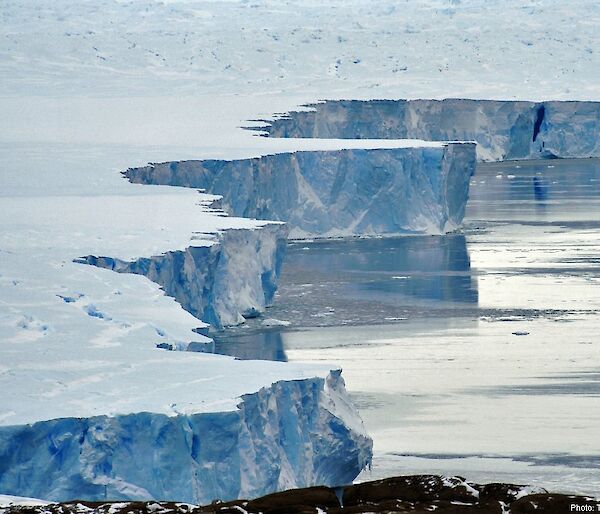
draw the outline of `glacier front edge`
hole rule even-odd
[[[461,225],[467,201],[470,177],[474,173],[476,157],[475,144],[470,142],[450,142],[424,145],[416,142],[410,145],[402,144],[397,147],[369,148],[356,147],[327,150],[284,152],[237,160],[199,160],[161,163],[127,170],[124,174],[134,183],[172,185],[198,188],[223,197],[222,208],[230,214],[242,217],[286,221],[289,225],[291,238],[393,235],[411,233],[441,234],[454,230]]]
[[[174,500],[203,505],[217,499],[225,500],[259,496],[283,489],[324,484],[332,486],[351,482],[370,461],[372,454],[372,443],[348,397],[340,371],[335,370],[325,377],[279,381],[252,394],[244,394],[236,410],[181,414],[170,416],[163,413],[139,412],[124,415],[53,419],[26,425],[0,427],[0,488],[5,494],[37,497],[52,501],[64,501],[83,498],[87,500]]]

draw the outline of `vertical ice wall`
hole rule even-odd
[[[457,99],[438,100],[378,100],[362,101],[354,100],[332,101],[311,105],[312,109],[298,112],[291,112],[270,122],[262,128],[269,136],[289,138],[373,138],[380,139],[415,138],[438,141],[453,140],[472,140],[478,142],[478,159],[488,161],[561,157],[600,157],[600,102],[564,101],[535,102]]]
[[[326,378],[279,381],[254,393],[244,395],[236,410],[170,415],[142,412],[123,415],[57,419],[26,425],[0,427],[0,489],[3,493],[54,500],[156,499],[205,504],[215,499],[227,500],[242,497],[254,497],[286,488],[309,486],[318,484],[335,485],[350,483],[371,460],[372,443],[347,395],[339,370],[331,372]]]
[[[218,234],[216,243],[209,246],[191,246],[183,251],[171,251],[159,256],[138,259],[130,262],[103,256],[85,256],[83,262],[119,272],[140,274],[161,285],[168,296],[172,296],[190,313],[217,328],[242,323],[244,318],[258,316],[273,300],[285,250],[287,227],[279,223],[272,223],[252,229],[229,229]]]
[[[279,153],[256,158],[227,161],[215,160],[171,162],[130,169],[125,174],[133,183],[164,184],[200,188],[223,197],[222,207],[231,214],[251,218],[281,220],[290,224],[292,237],[376,235],[417,232],[438,234],[452,230],[461,224],[468,195],[469,179],[475,167],[475,145],[471,143],[447,143],[426,146],[416,143],[395,148],[357,148],[326,151],[306,151]]]

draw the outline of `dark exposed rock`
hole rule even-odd
[[[291,490],[273,494],[249,501],[245,508],[250,512],[267,512],[275,514],[298,514],[306,512],[314,513],[317,508],[325,510],[340,506],[338,499],[332,488],[326,487],[311,487],[313,488]]]
[[[373,482],[367,482],[346,487],[344,491],[343,502],[345,506],[361,505],[370,502],[376,503],[386,500],[393,500],[400,499],[411,502],[424,502],[436,500],[452,500],[464,502],[473,502],[478,500],[479,492],[459,477],[448,478],[431,475],[394,477]]]
[[[335,489],[323,486],[285,491],[250,500],[238,500],[227,502],[216,501],[209,505],[197,506],[173,502],[92,502],[78,501],[40,506],[18,506],[0,507],[0,514],[238,514],[339,514],[402,513],[423,514],[433,512],[447,514],[559,514],[571,512],[598,512],[600,503],[593,498],[549,493],[541,489],[518,485],[493,483],[485,485],[472,484],[460,477],[444,477],[432,475],[417,475],[396,477],[357,484]]]

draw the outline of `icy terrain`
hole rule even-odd
[[[342,378],[331,367],[242,362],[215,355],[165,350],[161,348],[185,349],[192,342],[195,349],[211,341],[201,333],[207,327],[146,278],[132,273],[122,274],[73,261],[81,255],[112,255],[123,261],[158,256],[166,252],[192,252],[217,245],[217,235],[233,231],[233,243],[225,253],[234,255],[235,275],[222,275],[217,290],[239,300],[249,293],[249,285],[258,284],[264,299],[262,277],[247,281],[243,277],[255,274],[256,246],[248,246],[241,234],[261,235],[265,223],[228,217],[207,207],[216,198],[193,190],[131,185],[118,174],[125,162],[169,153],[157,148],[78,147],[36,144],[2,146],[0,214],[0,390],[0,490],[5,494],[64,500],[71,498],[173,498],[204,503],[214,498],[261,494],[283,487],[327,482],[333,484],[351,480],[370,459],[370,442],[344,390]],[[276,251],[272,237],[267,253]]]
[[[597,36],[600,8],[596,0],[538,0],[534,2],[504,0],[500,3],[481,0],[372,1],[366,0],[297,0],[217,1],[171,0],[164,2],[150,0],[75,2],[67,0],[4,0],[0,19],[0,66],[2,94],[48,95],[62,92],[68,96],[132,94],[178,95],[241,94],[246,97],[302,93],[307,101],[325,98],[417,98],[466,97],[505,99],[600,99],[597,86],[600,76],[600,53]]]
[[[241,158],[254,148],[256,155],[285,149],[277,142],[264,143],[238,129],[251,119],[270,117],[322,99],[467,98],[531,100],[599,100],[600,50],[597,37],[600,7],[594,0],[545,0],[527,4],[519,0],[506,0],[500,5],[482,0],[434,0],[411,2],[353,0],[305,1],[205,1],[101,0],[90,2],[9,0],[3,3],[0,26],[0,106],[5,122],[0,125],[0,139],[7,141],[65,141],[87,143],[186,145],[212,149],[206,158]]]
[[[364,142],[364,148],[356,141],[348,141],[349,149],[271,154],[260,158],[227,161],[215,160],[171,162],[130,169],[125,174],[133,183],[164,184],[199,188],[223,196],[222,206],[229,213],[239,216],[287,221],[291,228],[290,237],[375,235],[422,232],[432,234],[448,232],[460,226],[468,196],[469,181],[475,167],[475,145],[470,143],[435,144],[416,141]]]
[[[0,411],[10,449],[17,433],[38,437],[53,426],[58,430],[39,454],[23,455],[23,477],[36,465],[34,486],[41,491],[52,487],[39,469],[47,464],[46,476],[77,455],[77,444],[98,450],[99,432],[92,430],[70,449],[61,437],[65,426],[56,421],[34,425],[40,431],[20,432],[16,425],[56,418],[110,416],[112,429],[141,410],[156,413],[144,431],[216,411],[240,421],[247,406],[239,398],[273,397],[281,380],[301,380],[320,391],[324,406],[342,385],[333,374],[334,388],[323,382],[332,367],[247,364],[202,354],[159,350],[156,346],[181,349],[209,342],[192,328],[207,328],[144,276],[118,273],[72,262],[75,258],[93,256],[134,268],[148,262],[148,273],[167,289],[178,268],[167,256],[182,256],[219,245],[219,235],[233,228],[262,233],[261,223],[229,219],[207,211],[212,197],[188,190],[128,185],[117,174],[128,167],[185,159],[243,159],[279,152],[309,150],[311,144],[263,138],[239,129],[253,119],[269,117],[324,98],[425,98],[463,97],[536,100],[599,99],[598,5],[591,0],[523,2],[511,0],[498,4],[480,0],[409,2],[332,1],[328,2],[99,0],[92,2],[6,0],[0,11],[0,137],[2,157],[0,282],[2,289],[0,379],[3,392]],[[124,495],[147,489],[182,485],[171,481],[167,466],[151,477],[128,490],[127,477],[116,472],[138,473],[107,453],[96,469],[63,477],[55,486],[66,495],[85,483],[97,494]],[[311,477],[331,482],[342,481],[364,463],[370,451],[355,411],[336,411],[343,401],[330,408],[352,433],[332,430],[324,441],[335,451],[349,443],[351,463],[328,460]],[[308,475],[289,478],[290,454],[276,442],[265,461],[278,477],[271,476],[270,489],[308,479]],[[220,320],[237,320],[248,311],[248,301],[236,306],[225,300]],[[271,293],[268,288],[237,296],[261,306]],[[288,414],[307,410],[299,402],[276,413],[291,424]],[[192,311],[207,313],[203,301],[192,307],[190,298],[173,291]],[[20,482],[0,466],[0,476],[7,477],[6,492]],[[252,495],[250,477],[240,477],[240,489]],[[194,463],[188,460],[188,484],[192,487]],[[208,460],[202,461],[217,474],[222,472]],[[118,439],[108,437],[104,449]]]
[[[277,287],[277,280],[282,264],[288,230],[286,225],[270,223],[259,230],[229,229],[217,235],[217,242],[209,246],[189,246],[183,251],[168,251],[158,256],[140,258],[130,262],[108,257],[86,256],[79,261],[120,272],[141,274],[161,285],[165,292],[176,299],[186,310],[215,328],[243,323],[246,318],[259,316],[271,303]]]
[[[55,253],[50,258],[68,261],[90,255],[105,256],[122,261],[138,260],[138,269],[131,270],[147,275],[167,289],[168,294],[177,297],[184,293],[174,290],[177,285],[187,287],[180,275],[187,274],[196,286],[186,288],[187,300],[181,303],[200,318],[217,325],[242,322],[244,313],[262,311],[272,298],[286,232],[282,225],[228,217],[210,207],[218,197],[168,188],[151,188],[149,194],[141,188],[125,184],[112,163],[126,160],[103,158],[107,168],[90,165],[84,171],[85,157],[69,159],[67,155],[56,156],[57,161],[49,165],[50,148],[47,156],[37,155],[28,158],[5,152],[6,156],[2,172],[3,194],[2,200],[3,250],[24,253],[29,247],[50,241]],[[206,253],[216,256],[211,261],[200,259],[168,259],[173,255],[188,255]],[[150,261],[164,261],[160,270],[147,266]],[[28,250],[41,260],[38,248]],[[244,237],[254,240],[255,245],[247,246]],[[32,153],[29,147],[22,147],[22,152]]]
[[[277,118],[264,128],[269,135],[277,137],[338,138],[417,138],[436,141],[455,140],[472,140],[478,143],[478,159],[488,161],[551,158],[583,158],[600,156],[600,102],[545,102],[541,103],[506,101],[447,99],[442,101],[432,100],[419,100],[339,101],[311,105],[309,110],[296,111]]]

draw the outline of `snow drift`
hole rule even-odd
[[[491,161],[519,159],[600,157],[600,102],[566,101],[535,102],[457,99],[439,100],[354,100],[332,101],[309,105],[309,110],[292,112],[268,122],[267,126],[261,127],[269,136],[291,138],[373,138],[384,139],[415,138],[440,141],[451,140],[472,140],[477,142],[479,160]]]
[[[417,232],[437,234],[450,231],[461,225],[468,196],[469,180],[475,165],[475,145],[471,143],[449,143],[425,146],[417,143],[412,146],[402,145],[396,148],[349,148],[330,151],[305,151],[277,153],[256,158],[232,160],[199,160],[162,163],[128,170],[125,174],[134,183],[177,185],[198,188],[223,196],[222,206],[225,211],[236,216],[287,221],[291,228],[290,237],[377,235]]]

